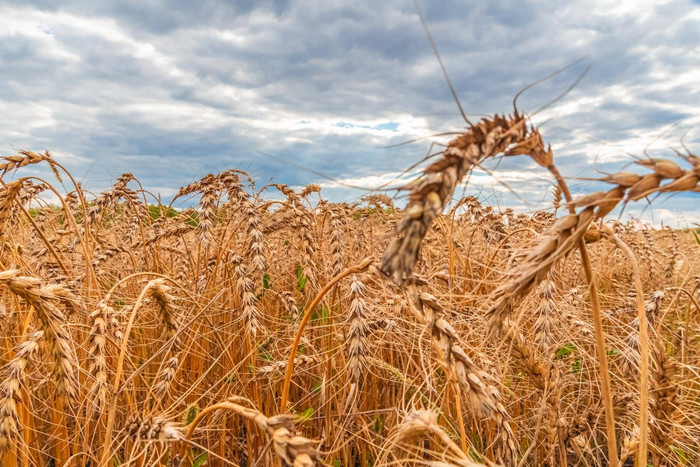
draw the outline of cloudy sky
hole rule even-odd
[[[333,200],[354,200],[367,193],[338,186],[298,167],[306,167],[351,184],[372,187],[390,180],[427,153],[430,140],[388,149],[382,147],[415,138],[465,128],[411,1],[158,1],[134,0],[1,1],[0,9],[0,154],[9,155],[20,149],[50,151],[93,191],[105,190],[122,172],[133,172],[144,186],[168,199],[180,187],[209,173],[231,168],[248,170],[261,186],[271,179],[294,186],[323,182],[325,196]],[[580,58],[582,62],[524,94],[518,107],[530,113],[562,92],[590,65],[591,70],[569,96],[533,118],[553,147],[562,172],[570,177],[592,177],[594,161],[600,170],[617,171],[648,146],[651,154],[668,155],[686,133],[685,142],[695,153],[700,152],[700,3],[696,1],[447,1],[421,1],[425,16],[465,111],[471,115],[511,112],[513,95],[522,87]],[[479,193],[485,202],[530,211],[551,204],[549,177],[521,157],[500,163],[495,173],[517,196],[488,174],[475,173],[466,192]],[[627,211],[655,221],[683,225],[700,221],[700,199],[697,194],[662,198],[646,209],[642,202]],[[572,186],[577,193],[600,189],[596,184],[572,179]],[[41,168],[28,168],[23,173],[43,173]]]

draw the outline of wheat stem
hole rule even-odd
[[[346,269],[329,281],[316,296],[309,306],[305,308],[305,313],[303,318],[299,325],[290,351],[280,403],[281,410],[286,410],[288,399],[291,380],[297,349],[305,327],[308,324],[315,309],[326,294],[333,286],[345,277],[351,274],[361,272],[367,269],[374,261],[374,257],[368,257],[357,265]]]

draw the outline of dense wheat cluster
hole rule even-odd
[[[163,205],[129,173],[121,176],[110,190],[96,196],[84,191],[49,153],[24,152],[5,158],[0,196],[0,456],[3,466],[192,465],[433,465],[700,465],[700,309],[700,247],[691,230],[637,228],[605,218],[615,206],[660,193],[698,190],[700,159],[690,154],[672,154],[666,159],[639,158],[636,171],[608,175],[612,189],[574,199],[539,133],[517,115],[483,119],[454,140],[409,186],[408,207],[399,210],[388,196],[373,194],[352,205],[325,202],[317,185],[295,190],[283,185],[256,187],[246,173],[233,170],[211,175],[180,189],[176,200],[196,207],[179,211]],[[531,157],[556,183],[551,209],[529,215],[498,211],[472,197],[452,199],[467,173],[489,157]],[[50,166],[60,181],[45,181],[22,173],[30,163]]]

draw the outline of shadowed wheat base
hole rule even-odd
[[[96,198],[82,192],[62,166],[47,153],[24,152],[5,158],[0,196],[0,372],[0,459],[2,466],[97,465],[435,465],[603,465],[631,463],[643,452],[652,465],[698,465],[700,461],[700,343],[699,339],[700,247],[689,230],[640,230],[604,218],[615,206],[658,193],[699,190],[700,158],[686,153],[678,164],[670,159],[639,159],[639,173],[617,173],[604,178],[613,188],[573,199],[540,134],[517,114],[483,119],[458,137],[408,187],[408,207],[398,210],[387,196],[372,195],[353,205],[324,202],[316,185],[297,191],[280,184],[256,188],[245,173],[233,170],[209,176],[180,190],[178,197],[200,196],[196,208],[177,211],[161,205],[128,173]],[[486,159],[504,155],[527,157],[552,175],[558,186],[553,202],[570,212],[559,217],[544,211],[528,215],[497,212],[472,198],[451,199],[466,175]],[[23,175],[22,166],[48,163],[63,185]],[[40,196],[48,190],[60,197],[59,206],[48,206]],[[610,371],[605,385],[600,375],[601,356]],[[281,192],[284,201],[266,201],[266,192]]]

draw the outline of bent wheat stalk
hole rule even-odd
[[[351,274],[361,272],[367,269],[374,261],[374,257],[368,257],[357,265],[346,269],[329,281],[305,310],[305,314],[299,326],[291,348],[287,366],[280,404],[281,410],[285,410],[288,401],[291,378],[293,371],[296,354],[299,343],[305,327],[313,315],[313,311],[323,298],[333,286],[345,277]]]
[[[380,269],[399,284],[410,277],[417,261],[421,243],[433,221],[451,199],[456,188],[468,172],[477,167],[486,159],[506,151],[506,155],[528,154],[536,160],[540,159],[545,163],[551,159],[551,149],[545,149],[539,132],[535,129],[528,129],[524,116],[517,112],[512,116],[496,116],[483,119],[478,123],[469,127],[465,133],[450,141],[446,150],[442,152],[442,157],[424,169],[424,174],[401,189],[410,190],[408,207],[401,221],[396,225],[395,232],[396,237],[385,251]]]
[[[218,403],[203,409],[191,423],[184,437],[185,441],[189,441],[197,427],[204,418],[214,411],[222,409],[228,409],[249,420],[253,421],[271,440],[274,449],[278,456],[288,465],[292,465],[296,467],[313,467],[320,459],[315,447],[320,443],[295,434],[291,415],[279,415],[271,417],[267,417],[257,409],[243,406],[238,403],[245,400],[239,397],[232,397],[229,401]],[[180,455],[184,457],[184,445]]]
[[[627,257],[632,269],[636,294],[637,313],[639,321],[640,359],[640,391],[639,402],[640,412],[638,426],[639,427],[637,453],[637,458],[641,460],[647,460],[647,456],[649,405],[648,407],[649,381],[649,349],[648,326],[643,297],[643,287],[638,265],[634,254],[627,244],[625,243],[606,226],[602,225],[601,227],[603,234],[610,237],[613,241],[624,253]]]

